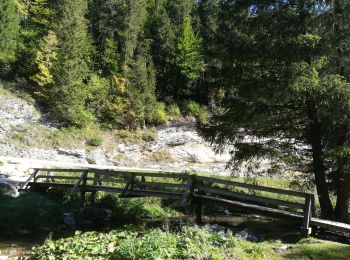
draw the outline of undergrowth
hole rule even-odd
[[[89,232],[83,233],[79,231],[72,237],[55,241],[49,238],[42,246],[33,248],[28,254],[25,259],[128,259],[223,259],[262,259],[274,255],[272,248],[266,243],[257,244],[236,238],[233,234],[229,234],[213,232],[206,229],[195,226],[185,226],[178,232],[165,232],[158,229],[154,229],[146,231],[131,231],[126,229],[114,230],[107,234],[94,232]]]

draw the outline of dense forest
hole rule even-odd
[[[164,124],[172,117],[190,110],[198,118],[203,134],[220,148],[227,142],[234,142],[237,148],[233,159],[234,163],[257,156],[279,158],[307,172],[314,173],[311,179],[316,185],[323,217],[347,221],[350,186],[350,137],[349,133],[350,99],[350,2],[343,0],[180,0],[1,0],[0,5],[0,71],[2,80],[16,81],[19,88],[24,88],[34,96],[38,102],[64,124],[80,127],[95,123],[107,128],[134,128]],[[243,137],[247,135],[258,137],[260,142],[246,143]],[[330,197],[334,193],[338,198],[334,208]]]

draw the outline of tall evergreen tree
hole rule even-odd
[[[338,214],[334,215],[326,173],[337,171],[336,182],[340,181],[342,177],[340,169],[344,169],[339,162],[340,157],[326,156],[344,145],[336,146],[334,141],[339,139],[339,133],[343,133],[340,139],[347,144],[348,140],[347,122],[349,107],[349,83],[337,71],[331,70],[329,65],[335,45],[331,42],[323,42],[324,34],[321,27],[332,28],[323,23],[323,18],[329,14],[333,14],[333,7],[327,11],[320,12],[313,1],[286,1],[273,4],[262,1],[221,1],[220,22],[216,47],[222,80],[216,91],[217,101],[211,123],[204,131],[209,139],[220,144],[228,140],[233,141],[239,150],[235,153],[234,162],[257,155],[274,157],[278,154],[286,159],[305,143],[311,147],[310,152],[304,150],[304,156],[312,161],[311,167],[314,177],[323,217],[345,219]],[[259,143],[245,143],[239,137],[243,128],[247,134],[263,138]],[[337,204],[348,203],[348,194],[338,193]],[[348,215],[343,209],[342,214]],[[287,143],[282,140],[289,139]],[[335,117],[331,121],[329,117]]]
[[[52,110],[58,118],[67,123],[80,126],[84,125],[93,119],[92,115],[86,111],[85,102],[87,95],[87,89],[85,84],[88,78],[92,47],[88,32],[88,22],[85,18],[87,10],[87,0],[81,0],[73,1],[67,0],[63,0],[59,12],[59,21],[56,32],[57,36],[57,51],[58,55],[54,67],[53,78],[54,84],[51,95],[51,101],[53,105]]]
[[[178,89],[178,96],[184,96],[195,97],[199,94],[196,90],[195,84],[200,76],[204,69],[204,66],[202,58],[202,43],[199,37],[194,32],[191,23],[190,17],[186,17],[183,22],[182,33],[179,40],[178,47],[178,51],[176,59],[176,65],[179,67],[183,81],[182,83],[185,87]]]
[[[9,61],[14,59],[16,48],[17,48],[19,32],[19,15],[16,9],[16,5],[14,0],[2,0],[0,3],[0,62],[4,62]]]

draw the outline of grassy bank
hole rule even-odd
[[[350,245],[313,238],[304,238],[298,231],[297,227],[282,221],[242,218],[237,216],[238,222],[234,217],[223,223],[218,219],[210,219],[211,224],[216,223],[231,228],[223,232],[214,231],[206,226],[197,226],[180,211],[176,210],[176,203],[153,198],[118,199],[114,194],[99,193],[96,202],[96,207],[112,209],[112,218],[108,226],[98,227],[93,226],[88,228],[77,226],[81,231],[75,231],[65,226],[63,222],[63,213],[76,209],[79,204],[79,195],[61,190],[50,190],[44,193],[26,193],[17,198],[12,198],[4,196],[0,196],[0,220],[1,240],[6,242],[6,234],[13,240],[13,235],[17,239],[25,238],[26,240],[36,234],[41,235],[41,239],[34,240],[39,244],[26,253],[26,259],[350,259]],[[237,235],[240,230],[246,230],[261,236],[258,242],[253,242],[242,238]],[[22,234],[21,230],[29,230],[30,234]],[[284,187],[287,182],[280,182]]]

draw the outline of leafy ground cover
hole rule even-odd
[[[61,226],[64,230],[62,213],[78,207],[79,195],[61,190],[50,190],[44,193],[26,193],[17,198],[12,198],[4,196],[0,196],[0,229],[3,234],[27,229],[33,232],[44,229],[53,233],[42,243],[47,233],[33,243],[39,244],[26,253],[25,259],[350,259],[350,245],[313,238],[305,238],[295,233],[296,228],[289,223],[268,220],[237,217],[241,222],[237,228],[237,222],[232,215],[226,223],[232,227],[230,232],[216,232],[205,226],[200,227],[187,220],[181,211],[176,210],[176,204],[156,198],[145,198],[119,199],[114,194],[99,193],[96,202],[96,207],[113,209],[112,224],[108,228],[86,229],[82,231],[73,231],[65,232],[56,228]],[[262,236],[261,242],[252,242],[237,236],[237,230],[247,230]],[[165,224],[173,223],[174,218],[186,220],[174,228],[164,228]],[[226,224],[217,219],[205,219],[213,223]]]
[[[213,259],[217,260],[222,259],[349,259],[350,255],[350,246],[334,242],[324,241],[313,238],[302,239],[292,244],[283,244],[278,240],[269,240],[258,243],[251,242],[238,238],[233,233],[215,232],[211,231],[204,227],[192,226],[185,226],[178,232],[166,232],[159,229],[141,230],[134,230],[138,227],[130,226],[123,229],[114,230],[109,233],[87,232],[84,233],[77,231],[74,236],[53,241],[50,237],[42,246],[34,247],[27,255],[25,259],[31,260],[38,259]]]
[[[157,229],[149,230],[145,232],[118,230],[112,231],[106,234],[94,232],[88,232],[84,233],[78,232],[72,237],[55,241],[48,239],[43,246],[33,248],[25,259],[126,259],[234,259],[236,255],[241,259],[272,257],[276,255],[272,249],[272,246],[267,243],[256,244],[239,239],[231,234],[212,232],[204,228],[184,226],[178,233],[166,232]]]

